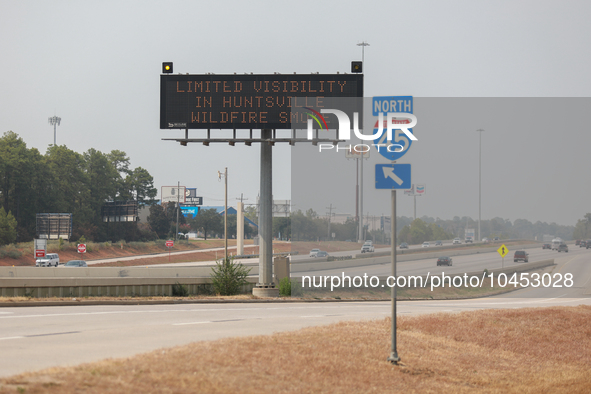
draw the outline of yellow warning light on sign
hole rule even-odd
[[[508,248],[503,244],[497,251],[501,256],[502,257],[504,258],[509,252]]]

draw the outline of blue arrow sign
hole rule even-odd
[[[384,132],[380,137],[374,140],[374,145],[381,155],[390,161],[394,161],[399,159],[410,150],[412,141],[399,129],[393,130],[391,140],[387,140],[387,123],[383,125]],[[384,96],[380,97],[373,97],[372,102],[372,114],[377,117],[380,113],[384,114],[384,121],[386,121],[386,114],[389,112],[398,112],[413,113],[414,109],[414,105],[413,96]],[[378,122],[377,119],[372,133],[376,134],[378,130]],[[406,123],[407,119],[400,119],[400,123]],[[408,130],[414,134],[412,129]]]
[[[411,164],[376,164],[375,171],[375,181],[376,189],[409,189],[411,186]]]

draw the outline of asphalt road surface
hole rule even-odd
[[[107,358],[125,357],[153,350],[200,341],[206,341],[229,337],[264,335],[347,320],[381,319],[391,314],[391,302],[324,302],[320,303],[262,303],[158,305],[27,307],[0,307],[0,377],[55,366],[75,365]],[[550,274],[573,274],[573,287],[526,288],[500,296],[469,300],[443,301],[398,301],[398,313],[403,316],[439,312],[454,312],[492,308],[515,308],[530,307],[591,305],[591,252],[571,245],[569,253],[560,253],[539,248],[530,250],[530,262],[554,257],[556,265]],[[428,269],[433,274],[451,268],[458,272],[475,271],[484,264],[501,266],[497,253],[483,253],[474,255],[454,257],[454,267],[436,267],[434,259],[399,263],[399,274],[419,274]],[[389,263],[376,266],[350,268],[347,274],[389,275]],[[505,258],[505,265],[515,264],[511,258]],[[327,275],[342,272],[325,271]]]

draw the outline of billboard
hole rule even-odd
[[[256,75],[251,74],[243,75],[184,75],[162,74],[161,82],[160,129],[291,129],[292,117],[291,107],[323,107],[323,98],[363,97],[363,74],[302,74],[284,75],[280,74]]]
[[[36,239],[56,239],[63,238],[69,240],[72,234],[72,213],[38,213],[36,216]]]
[[[138,213],[138,204],[136,200],[128,200],[126,201],[118,201],[106,202],[101,208],[101,214],[103,222],[131,222],[139,220]]]
[[[177,203],[175,202],[185,203],[186,191],[185,186],[161,186],[161,203],[173,202]]]
[[[192,218],[195,218],[197,215],[199,211],[199,207],[195,206],[182,206],[180,207],[182,215],[186,217],[192,216]]]

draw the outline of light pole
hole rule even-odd
[[[56,146],[56,126],[59,125],[60,125],[61,119],[60,117],[54,116],[49,118],[48,117],[49,124],[53,125],[54,127],[54,146]]]
[[[228,208],[227,195],[227,182],[228,174],[227,167],[225,167],[225,171],[223,173],[219,171],[218,172],[218,176],[220,181],[223,175],[225,182],[225,196],[224,217],[224,238],[225,262],[227,261],[228,257],[228,248],[227,225]]]
[[[479,208],[478,229],[478,238],[479,242],[482,238],[481,237],[481,138],[482,132],[485,130],[481,129],[478,129],[477,132],[479,132]]]
[[[359,212],[361,215],[360,221],[358,223],[359,226],[358,241],[359,242],[365,241],[363,231],[363,159],[364,153],[362,149],[361,156],[360,173],[361,173],[360,177],[359,206]],[[362,47],[362,72],[364,68],[364,48],[370,44],[364,41],[356,45]],[[364,94],[362,91],[362,98]]]

